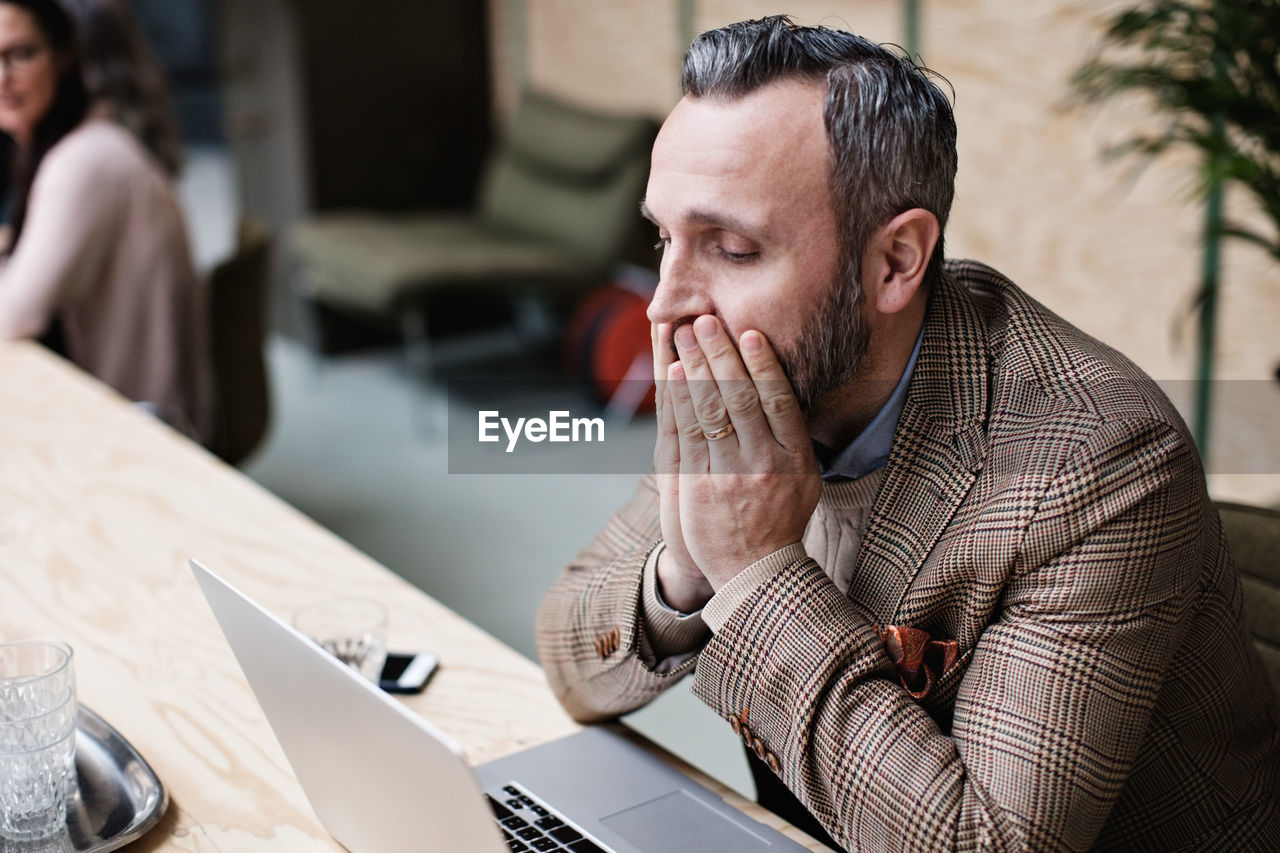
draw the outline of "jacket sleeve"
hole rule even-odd
[[[59,310],[82,299],[108,271],[108,267],[123,219],[123,179],[112,160],[97,157],[92,147],[79,139],[68,139],[50,151],[39,167],[29,198],[27,217],[23,232],[0,276],[0,339],[35,338],[42,334]]]
[[[655,476],[649,474],[641,482],[636,493],[562,573],[544,597],[537,616],[536,637],[540,659],[553,689],[568,712],[580,722],[593,722],[616,717],[646,704],[690,672],[696,663],[696,652],[710,636],[705,627],[685,626],[676,640],[651,635],[662,628],[664,621],[646,617],[643,603],[645,566],[662,538]],[[657,644],[668,649],[682,645],[684,653],[659,662],[654,653],[655,640],[665,640]]]
[[[748,729],[783,780],[832,835],[850,850],[1080,850],[1089,848],[1106,820],[1136,757],[1167,668],[1179,643],[1202,558],[1203,483],[1197,459],[1167,426],[1141,423],[1098,426],[1053,479],[1026,524],[1021,550],[994,618],[976,644],[958,687],[951,732],[944,732],[897,680],[874,627],[810,559],[802,556],[753,592],[718,630],[700,656],[693,691],[716,712]],[[983,572],[981,549],[968,556],[971,578]]]

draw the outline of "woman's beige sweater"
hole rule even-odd
[[[182,213],[167,175],[132,133],[107,118],[95,117],[87,120],[51,148],[39,167],[31,190],[24,232],[0,275],[0,338],[33,338],[42,335],[55,316],[60,317],[68,358],[131,400],[146,403],[166,420],[207,441],[212,419],[212,382],[204,288],[193,267]]]

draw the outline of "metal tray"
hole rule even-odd
[[[160,821],[168,805],[168,793],[152,769],[128,741],[93,711],[81,705],[78,710],[76,741],[77,786],[67,794],[67,833],[38,842],[13,842],[0,839],[0,853],[19,853],[53,851],[72,853],[98,853],[114,850],[139,838]]]

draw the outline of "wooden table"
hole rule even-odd
[[[37,637],[62,639],[74,647],[80,699],[137,746],[170,791],[171,803],[163,821],[129,850],[231,851],[341,849],[318,823],[187,567],[188,556],[197,557],[283,618],[302,603],[356,591],[388,606],[391,647],[438,649],[443,665],[427,691],[404,701],[461,744],[474,764],[570,733],[577,728],[555,700],[538,667],[222,463],[35,344],[0,342],[0,641]],[[817,851],[825,849],[798,831],[653,747],[730,801]]]

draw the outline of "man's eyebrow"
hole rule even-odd
[[[768,230],[760,225],[724,212],[694,209],[682,218],[685,223],[695,225],[704,225],[719,228],[746,236],[766,236]],[[659,223],[643,200],[640,205],[640,213],[647,220],[656,225]]]

